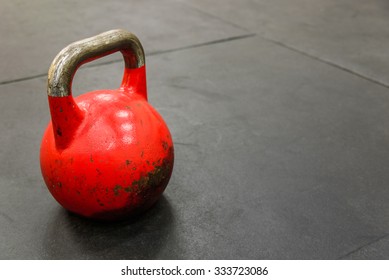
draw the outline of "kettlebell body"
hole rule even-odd
[[[40,160],[43,178],[53,197],[65,208],[74,213],[95,219],[110,220],[125,219],[146,210],[156,202],[166,188],[172,173],[174,158],[173,142],[168,128],[160,115],[147,101],[146,78],[143,50],[137,38],[132,34],[122,30],[113,30],[85,40],[74,43],[66,48],[56,57],[49,71],[48,94],[49,104],[52,120],[45,131],[41,145]],[[81,64],[116,51],[121,51],[125,61],[125,69],[121,87],[116,90],[101,90],[83,94],[73,99],[71,92],[71,83],[74,73]]]

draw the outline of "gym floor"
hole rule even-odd
[[[0,259],[389,259],[389,3],[384,0],[241,0],[207,1],[203,0],[87,1],[23,1],[5,0],[0,5]],[[51,196],[42,179],[39,163],[39,151],[42,134],[50,119],[46,93],[47,70],[54,56],[69,43],[115,28],[123,28],[136,34],[145,46],[149,102],[160,112],[170,128],[175,145],[175,165],[172,177],[162,199],[151,209],[137,219],[118,223],[101,223],[84,219],[68,213]],[[81,67],[75,77],[73,87],[74,95],[97,89],[119,87],[123,66],[121,55],[115,54]]]

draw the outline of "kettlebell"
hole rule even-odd
[[[132,217],[150,208],[158,199],[166,188],[172,173],[174,160],[174,151],[172,138],[168,128],[161,116],[147,101],[145,57],[142,45],[135,35],[124,30],[112,30],[93,37],[72,43],[61,51],[54,59],[48,73],[48,85],[47,89],[51,120],[44,133],[40,151],[40,164],[43,177],[49,191],[59,204],[69,211],[88,218],[103,220],[118,220]],[[117,90],[99,90],[86,93],[74,98],[71,89],[73,77],[77,69],[83,64],[118,51],[122,52],[125,67],[121,85]]]

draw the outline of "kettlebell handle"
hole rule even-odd
[[[133,34],[124,30],[118,29],[102,33],[98,35],[72,43],[62,50],[54,59],[49,69],[48,76],[48,86],[47,90],[48,96],[55,97],[63,97],[71,95],[71,86],[74,75],[78,68],[83,64],[119,51],[122,53],[125,63],[125,69],[133,69],[142,67],[145,63],[145,57],[143,48],[138,38]]]

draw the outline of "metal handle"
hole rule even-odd
[[[78,68],[83,64],[118,51],[122,52],[125,63],[125,68],[132,69],[142,67],[145,63],[145,58],[143,48],[138,38],[133,34],[124,30],[119,29],[109,31],[83,40],[72,43],[62,50],[54,59],[49,69],[48,76],[48,95],[54,97],[63,97],[71,95],[71,88],[73,77]]]

